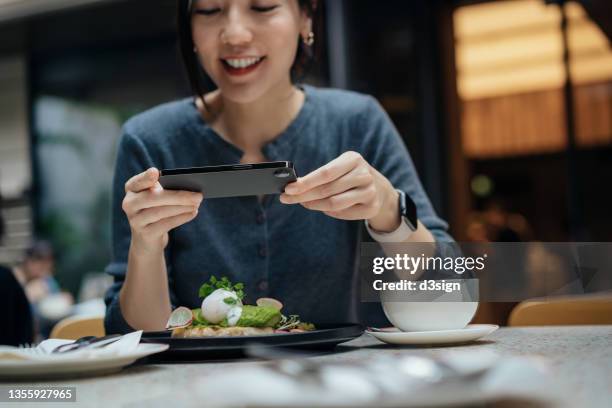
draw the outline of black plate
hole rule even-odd
[[[206,359],[240,358],[245,356],[245,348],[250,344],[255,344],[306,350],[331,350],[337,345],[360,336],[363,332],[363,327],[358,324],[314,324],[318,329],[310,332],[279,334],[255,336],[184,338],[172,338],[170,331],[152,332],[144,332],[140,342],[169,344],[170,348],[165,352],[150,356],[151,360],[159,362],[178,361],[196,361]]]

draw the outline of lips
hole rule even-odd
[[[227,58],[221,59],[222,64],[226,72],[232,75],[236,76],[245,75],[252,72],[258,68],[265,59],[265,57],[243,57],[239,58]]]

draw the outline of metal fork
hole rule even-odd
[[[23,343],[18,345],[18,348],[22,349],[26,349],[38,347],[37,346],[35,343]]]
[[[89,336],[83,337],[76,340],[75,342],[61,345],[52,350],[52,353],[64,353],[77,350],[83,349],[100,348],[104,347],[121,339],[123,335],[116,334],[101,337]]]
[[[42,355],[46,354],[43,350],[33,343],[23,343],[18,346],[19,353],[20,352],[25,352],[25,354],[34,355]]]

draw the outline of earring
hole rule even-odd
[[[312,31],[307,35],[308,36],[303,38],[303,43],[308,46],[312,46],[314,43],[315,38],[315,34]]]
[[[193,52],[196,53],[198,52],[196,51],[198,51],[196,46],[193,47]]]

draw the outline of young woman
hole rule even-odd
[[[365,220],[371,235],[377,240],[419,242],[450,241],[445,222],[437,217],[419,181],[408,152],[387,115],[372,97],[345,91],[300,86],[291,79],[316,44],[313,23],[318,8],[315,0],[178,0],[180,44],[195,97],[158,106],[129,120],[125,125],[118,152],[114,183],[113,260],[107,269],[116,279],[107,296],[106,331],[123,332],[134,329],[161,330],[174,306],[199,307],[198,287],[212,275],[243,282],[248,299],[269,296],[282,300],[287,311],[300,314],[306,321],[325,322],[354,321],[358,296],[355,292],[361,225]],[[248,197],[206,200],[206,194],[165,190],[158,184],[159,169],[275,160],[292,161],[301,177],[280,196]],[[420,216],[416,230],[409,228],[401,215],[400,196],[414,200]],[[208,92],[203,85],[207,76],[217,88]]]

